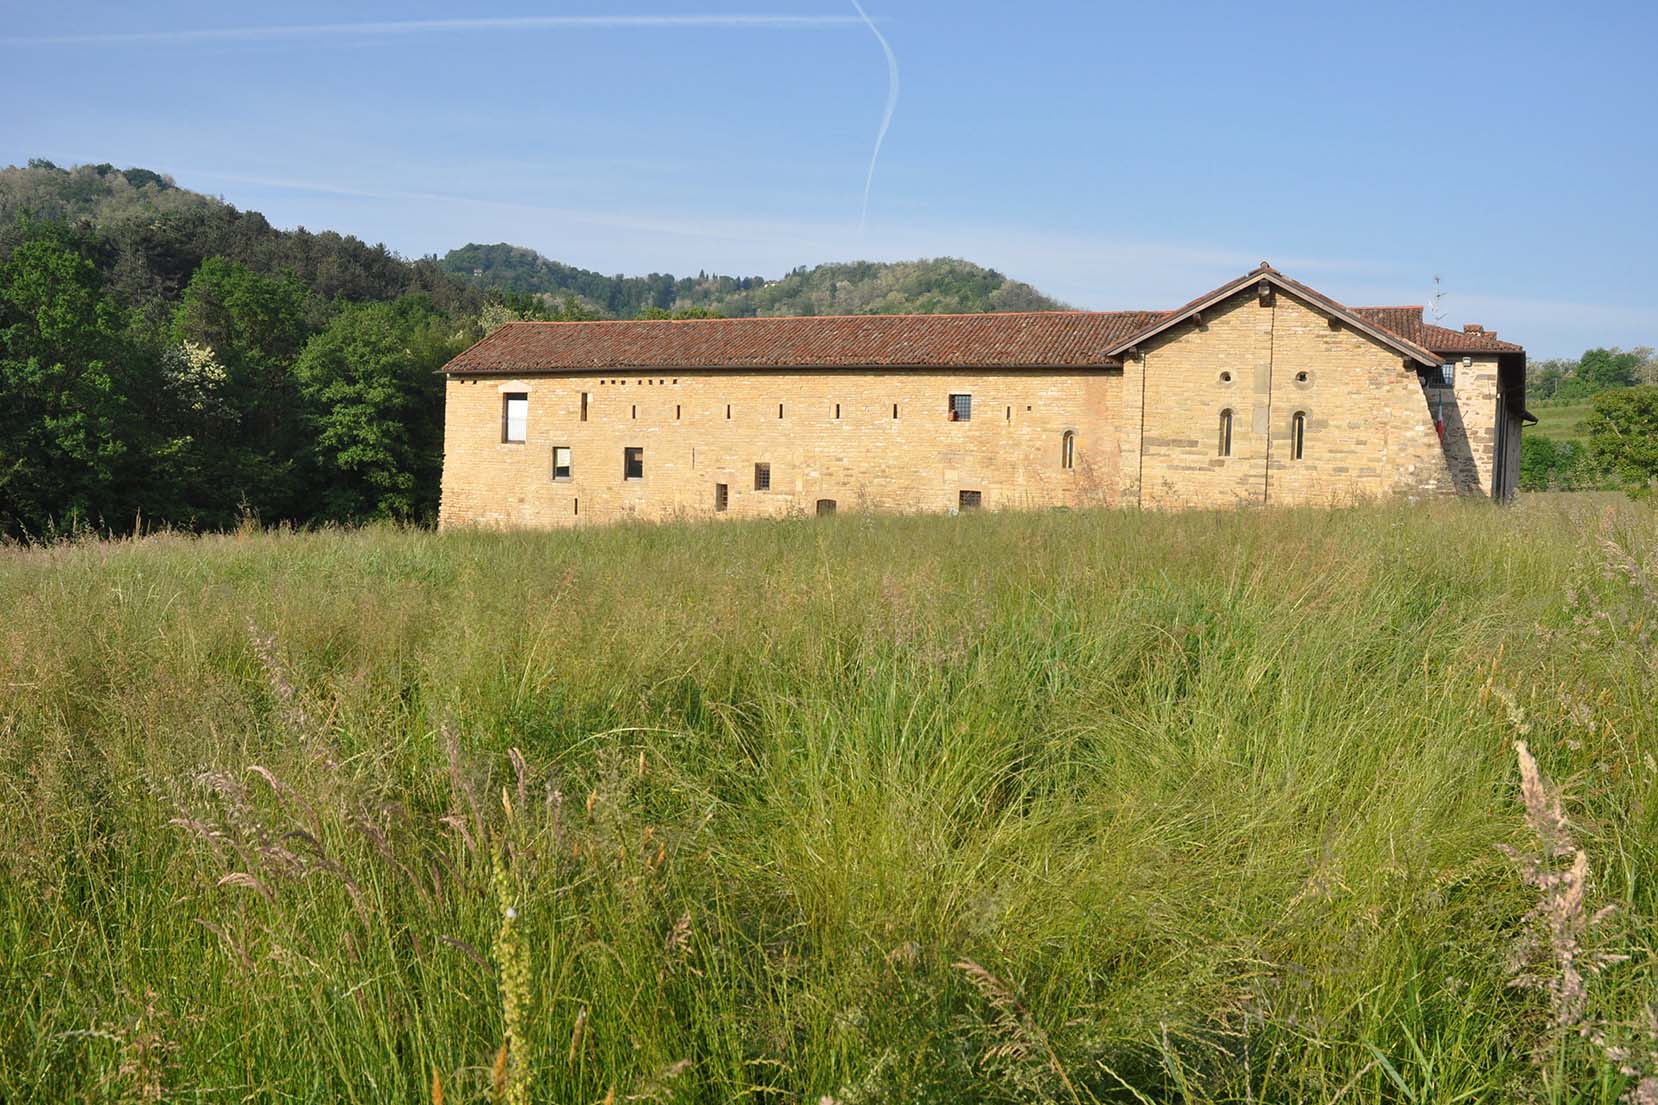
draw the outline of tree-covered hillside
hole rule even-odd
[[[643,277],[611,276],[562,264],[524,247],[501,243],[489,245],[469,244],[444,256],[441,267],[477,287],[530,295],[577,296],[584,305],[613,317],[634,317],[650,311],[706,310],[722,316],[923,313],[1062,309],[1064,305],[997,271],[954,258],[885,263],[861,262],[801,266],[776,281],[757,276],[733,277],[700,273],[693,278],[654,273]]]

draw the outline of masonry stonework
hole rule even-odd
[[[516,324],[555,328],[484,340],[474,351],[505,342],[504,356],[462,355],[448,367],[441,525],[574,526],[631,518],[768,517],[835,510],[952,511],[971,503],[991,509],[1131,505],[1166,508],[1333,504],[1398,496],[1505,495],[1512,486],[1523,405],[1523,353],[1518,347],[1421,325],[1419,308],[1346,309],[1263,267],[1188,311],[1124,313],[1121,325],[1089,314],[1001,316],[987,330],[979,316],[956,316],[950,327],[971,324],[987,362],[1046,355],[1071,363],[1017,367],[849,365],[857,357],[972,360],[974,349],[933,352],[923,343],[894,355],[891,344],[909,324],[889,317],[871,328],[855,320],[788,320],[788,330],[748,329],[769,320],[726,320],[679,331],[639,330],[640,324]],[[634,360],[652,355],[654,335],[678,344],[652,367],[576,367],[609,354],[610,327],[627,326]],[[777,344],[776,365],[725,368],[718,364],[755,333]],[[505,400],[510,394],[528,399],[524,441],[505,441]],[[1408,341],[1370,323],[1373,318],[1413,327]],[[839,344],[825,353],[817,323],[834,323]],[[971,417],[952,417],[952,395],[970,396]],[[1134,333],[1147,334],[1108,350],[1102,334]],[[554,473],[555,450],[568,449],[569,475]],[[1440,386],[1441,360],[1454,365],[1451,386]],[[640,471],[627,472],[624,458],[636,448]],[[833,366],[788,363],[833,356]],[[1418,335],[1445,348],[1429,352]]]

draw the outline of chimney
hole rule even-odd
[[[1465,334],[1483,334],[1484,330],[1483,325],[1476,323],[1466,323],[1463,328]]]

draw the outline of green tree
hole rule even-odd
[[[296,480],[295,460],[302,448],[298,395],[292,373],[293,364],[313,332],[321,309],[304,286],[293,276],[269,277],[218,256],[204,261],[192,277],[172,320],[171,337],[177,348],[192,345],[205,348],[223,372],[219,404],[196,412],[192,427],[199,463],[192,468],[202,495],[210,493],[220,501],[218,523],[244,505],[266,519],[301,517],[307,498]]]
[[[15,538],[79,526],[128,526],[145,507],[137,469],[144,453],[139,435],[145,430],[135,398],[152,387],[152,361],[128,336],[125,311],[104,291],[94,265],[65,240],[44,237],[22,243],[0,267],[0,531]]]
[[[1595,396],[1592,410],[1583,424],[1589,436],[1589,452],[1594,464],[1630,489],[1649,489],[1658,478],[1658,386],[1645,385],[1601,392]]]
[[[437,370],[461,347],[452,327],[423,297],[411,296],[395,302],[356,305],[345,308],[308,344],[294,366],[309,440],[306,484],[321,519],[343,522],[380,518],[427,521],[435,515],[442,449],[442,383]]]

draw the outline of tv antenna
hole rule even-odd
[[[1430,310],[1433,320],[1437,325],[1444,317],[1444,312],[1441,305],[1445,294],[1442,288],[1440,275],[1436,274],[1433,278],[1434,287]]]

